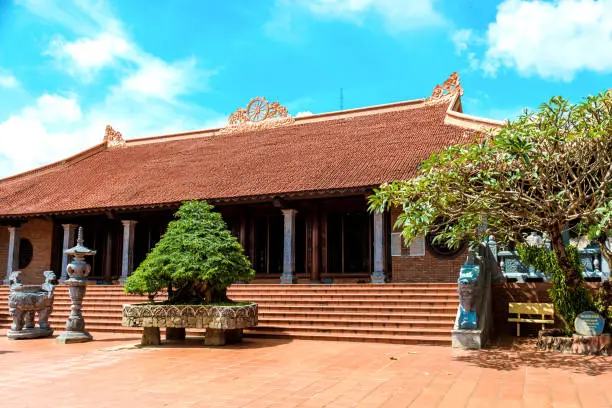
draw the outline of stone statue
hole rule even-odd
[[[479,266],[473,263],[473,256],[471,253],[465,264],[461,267],[460,274],[458,281],[458,289],[460,306],[459,307],[459,317],[458,324],[460,329],[472,330],[477,329],[477,323],[476,304],[479,294],[478,288]]]
[[[51,312],[54,298],[54,286],[53,282],[56,278],[55,274],[51,271],[44,271],[45,283],[41,285],[22,285],[20,277],[21,271],[15,271],[10,274],[10,293],[8,299],[9,313],[13,321],[10,329],[7,333],[8,339],[26,339],[52,336],[53,329],[49,327],[48,319]],[[38,313],[38,328],[36,328],[34,323],[35,313]]]

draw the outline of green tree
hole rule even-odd
[[[379,211],[395,206],[403,210],[396,223],[407,242],[420,235],[437,231],[439,239],[451,245],[457,245],[466,239],[479,242],[487,236],[493,235],[502,243],[523,243],[526,232],[535,231],[548,235],[559,267],[563,274],[563,282],[569,291],[583,286],[581,274],[564,245],[562,233],[568,226],[589,231],[590,237],[597,240],[605,257],[612,261],[611,251],[604,244],[605,233],[612,228],[612,94],[604,93],[573,104],[560,97],[553,98],[533,113],[525,112],[522,116],[487,134],[475,134],[469,142],[449,147],[423,161],[417,178],[382,185],[370,199],[370,209]]]
[[[254,278],[254,272],[237,239],[232,236],[220,214],[214,211],[212,206],[205,202],[191,201],[183,204],[176,214],[176,220],[170,222],[164,235],[126,282],[125,292],[135,294],[147,294],[151,301],[160,290],[168,289],[168,304],[184,304],[220,302],[227,301],[226,290],[236,280],[246,281]]]

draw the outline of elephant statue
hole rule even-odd
[[[45,281],[42,285],[23,285],[20,278],[21,272],[16,271],[11,273],[9,277],[10,283],[10,292],[8,300],[9,309],[9,313],[13,321],[10,329],[7,334],[8,339],[15,339],[48,337],[53,333],[53,329],[49,327],[49,316],[52,311],[52,307],[54,298],[54,282],[57,276],[51,271],[44,271]],[[35,314],[38,313],[38,328],[35,327]]]

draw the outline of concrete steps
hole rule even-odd
[[[253,301],[259,304],[259,326],[244,333],[253,337],[384,342],[407,344],[427,344],[450,345],[450,335],[458,303],[456,284],[398,284],[376,285],[366,284],[308,285],[271,285],[259,284],[233,285],[228,292],[229,297],[236,301]],[[87,330],[91,332],[141,333],[142,328],[121,327],[122,304],[147,302],[147,297],[126,295],[120,286],[93,286],[88,287],[82,310],[86,320]],[[50,319],[51,325],[58,331],[62,331],[70,311],[70,302],[67,287],[57,286],[55,294],[54,310]],[[11,322],[8,313],[8,287],[0,287],[0,328],[8,328]],[[203,330],[187,330],[191,334],[203,335]]]

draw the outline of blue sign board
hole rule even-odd
[[[592,311],[587,311],[579,314],[576,318],[574,324],[576,333],[586,336],[596,336],[602,334],[604,327],[605,322],[603,318],[597,313]]]

